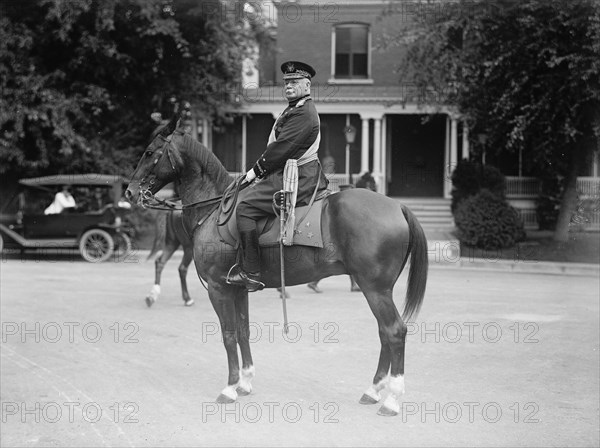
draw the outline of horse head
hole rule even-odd
[[[177,129],[179,122],[179,115],[174,115],[170,122],[156,134],[144,152],[133,174],[125,195],[128,201],[139,204],[144,207],[150,204],[154,199],[154,195],[162,188],[175,179],[182,164],[181,158],[175,149],[172,140],[180,137],[184,134]]]

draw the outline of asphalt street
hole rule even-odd
[[[218,405],[213,402],[227,381],[227,363],[215,314],[193,270],[189,273],[189,287],[196,304],[192,307],[182,306],[176,260],[164,269],[161,299],[150,309],[143,302],[152,285],[154,265],[138,257],[99,264],[86,263],[77,257],[33,257],[3,259],[0,265],[0,306],[2,325],[0,398],[2,406],[1,442],[2,446],[509,446],[599,446],[599,281],[597,277],[439,267],[431,268],[425,303],[418,318],[409,325],[406,361],[406,390],[398,417],[376,416],[378,406],[359,405],[358,400],[373,378],[380,349],[376,323],[361,293],[351,293],[347,275],[321,281],[322,294],[316,294],[303,285],[288,288],[289,335],[283,334],[281,302],[275,289],[252,294],[250,301],[251,339],[256,372],[253,393],[231,405]],[[407,276],[403,273],[393,294],[401,310]]]

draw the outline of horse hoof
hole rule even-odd
[[[366,394],[363,394],[363,395],[359,401],[359,403],[365,405],[369,405],[378,403],[378,400],[377,400],[370,396]]]
[[[216,402],[216,403],[225,404],[234,403],[235,401],[235,400],[223,394],[221,394],[217,397]]]
[[[184,302],[184,305],[188,307],[191,306],[195,303],[193,299],[189,299],[189,300]]]
[[[149,296],[148,295],[145,299],[145,300],[147,307],[151,307],[154,304],[155,300],[155,299]]]
[[[236,390],[238,396],[246,396],[250,395],[251,391],[249,390],[244,389],[240,387],[239,386]]]
[[[385,416],[397,416],[398,414],[398,412],[394,410],[390,409],[385,406],[381,406],[377,413],[378,415]]]

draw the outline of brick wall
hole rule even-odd
[[[274,58],[277,70],[282,63],[288,60],[301,60],[309,63],[318,71],[313,83],[325,84],[331,77],[331,49],[332,29],[335,25],[345,23],[365,23],[370,25],[372,40],[372,53],[371,72],[375,85],[397,85],[398,77],[394,72],[403,48],[394,47],[383,50],[376,49],[384,32],[393,33],[409,23],[397,15],[381,17],[383,4],[374,3],[370,5],[346,5],[334,2],[314,3],[281,3],[278,8],[277,47],[275,54],[264,55],[266,60]],[[264,83],[272,81],[271,76],[260,81]],[[275,80],[281,84],[281,77]]]

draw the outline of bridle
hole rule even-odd
[[[162,210],[175,210],[177,206],[176,204],[169,201],[157,199],[151,191],[152,187],[156,181],[156,178],[149,179],[148,188],[140,189],[147,176],[153,173],[153,168],[139,180],[140,192],[140,204],[144,209],[148,208]],[[155,167],[161,159],[164,153],[166,153],[171,168],[176,175],[177,171],[170,152],[172,141],[172,136],[178,131],[176,131],[167,137],[159,134],[158,137],[165,141],[160,148],[150,153],[152,156],[156,156],[153,162],[153,167]]]
[[[150,179],[147,189],[140,189],[140,204],[143,208],[166,211],[186,210],[187,209],[205,207],[219,204],[225,216],[225,220],[217,224],[221,226],[228,222],[232,215],[239,191],[250,184],[244,184],[245,176],[242,175],[228,186],[224,194],[189,204],[180,205],[175,202],[156,198],[150,189],[155,182],[155,179]],[[177,133],[183,135],[183,132],[177,130],[167,137],[160,135],[159,136],[164,142],[160,148],[151,153],[155,158],[152,166],[156,166],[165,153],[166,154],[173,172],[177,175],[177,171],[171,155],[172,143],[172,136]],[[141,178],[139,182],[140,188],[146,177],[154,171],[152,170]],[[225,203],[232,195],[233,197],[230,206],[225,210]]]

